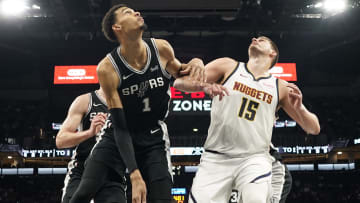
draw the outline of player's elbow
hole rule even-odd
[[[312,129],[309,129],[308,133],[314,135],[318,135],[320,132],[320,126],[319,125],[315,125]]]
[[[65,148],[64,143],[62,139],[60,134],[59,133],[56,137],[56,142],[55,140],[56,146],[58,149],[62,149]]]
[[[314,135],[318,135],[320,132],[320,127],[321,126],[317,125],[314,131]]]
[[[178,79],[176,79],[173,84],[173,87],[176,89],[181,89],[182,85],[182,81]]]

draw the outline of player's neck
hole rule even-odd
[[[134,40],[123,40],[121,44],[121,51],[120,49],[121,54],[129,64],[133,66],[134,68],[138,68],[139,65],[141,69],[141,67],[147,62],[147,54],[145,45],[142,39],[143,38],[138,38]]]
[[[263,76],[267,76],[270,74],[268,73],[269,67],[269,63],[268,59],[263,56],[259,55],[259,56],[250,57],[248,62],[247,65],[248,70],[253,74],[255,78],[261,77]]]

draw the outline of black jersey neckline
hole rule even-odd
[[[117,53],[119,57],[125,66],[126,67],[131,71],[137,74],[144,74],[150,66],[151,58],[151,52],[149,47],[147,43],[143,40],[142,41],[145,45],[147,53],[147,61],[144,67],[140,70],[138,70],[132,67],[121,54],[121,43],[117,49]]]

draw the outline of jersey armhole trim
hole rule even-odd
[[[94,91],[94,92],[96,96],[100,101],[101,103],[107,107],[107,105],[106,100],[103,99],[100,95],[100,93],[99,95],[97,90]]]
[[[78,127],[78,131],[83,131],[83,123],[84,119],[88,116],[90,112],[92,107],[92,103],[93,99],[92,100],[92,95],[93,94],[89,93],[88,92],[89,98],[88,108],[87,111],[81,120],[81,122],[79,126]]]
[[[108,54],[107,55],[107,56],[112,64],[113,66],[113,67],[117,73],[117,74],[119,78],[119,83],[118,87],[120,87],[122,82],[121,75],[120,71],[114,59],[110,53]]]
[[[162,72],[166,78],[170,79],[172,76],[171,74],[167,72],[165,68],[161,65],[160,56],[159,52],[156,45],[154,38],[151,38],[151,41],[155,50],[156,56]]]
[[[226,76],[228,77],[224,80],[225,81],[220,84],[223,85],[229,80],[229,79],[238,69],[239,65],[240,67],[240,62],[237,62],[235,67],[229,76]]]

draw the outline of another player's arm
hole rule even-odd
[[[82,131],[76,132],[78,127],[86,113],[89,105],[90,98],[89,94],[85,94],[79,96],[74,100],[69,109],[67,116],[60,129],[56,137],[56,145],[58,149],[65,148],[70,148],[75,146],[95,135],[102,128],[98,128],[98,126],[104,126],[106,118],[105,115],[99,115],[94,118],[91,125],[89,129]]]
[[[164,67],[168,73],[170,73],[174,78],[178,78],[187,75],[193,79],[194,80],[201,82],[205,82],[205,76],[204,65],[202,60],[198,58],[194,58],[187,63],[188,64],[182,63],[175,57],[175,55],[174,51],[171,45],[165,40],[159,39],[155,39],[155,41],[157,48],[158,48],[162,67]]]
[[[185,64],[180,62],[175,56],[174,50],[170,44],[165,40],[161,40],[157,39],[156,43],[159,50],[162,66],[165,67],[166,71],[170,73],[176,79],[174,83],[174,87],[182,91],[189,92],[204,91],[212,96],[219,95],[223,96],[225,91],[226,93],[226,89],[221,86],[213,85],[207,82],[205,82],[207,77],[205,71],[204,65],[202,60],[198,58],[192,59],[189,63]]]
[[[224,96],[224,93],[229,94],[227,89],[221,85],[223,82],[231,73],[236,67],[237,63],[236,61],[230,58],[219,58],[208,63],[205,67],[206,83],[204,84],[200,84],[192,81],[186,76],[180,80],[177,79],[174,83],[174,87],[180,90],[185,91],[203,91],[210,95],[210,96],[214,96],[219,95],[220,97]]]
[[[314,113],[309,112],[303,104],[302,101],[302,94],[299,88],[295,84],[289,83],[283,80],[279,79],[279,91],[280,107],[282,107],[289,116],[293,119],[303,128],[306,133],[316,135],[320,133],[320,126],[319,121],[317,117]]]
[[[133,202],[145,202],[146,198],[146,187],[136,163],[135,155],[133,146],[132,139],[127,128],[125,116],[122,103],[117,90],[120,80],[111,63],[108,58],[104,58],[98,66],[97,71],[99,81],[100,85],[103,89],[111,116],[113,129],[114,129],[114,138],[121,157],[129,171],[132,185],[133,193],[133,197],[132,195]]]

